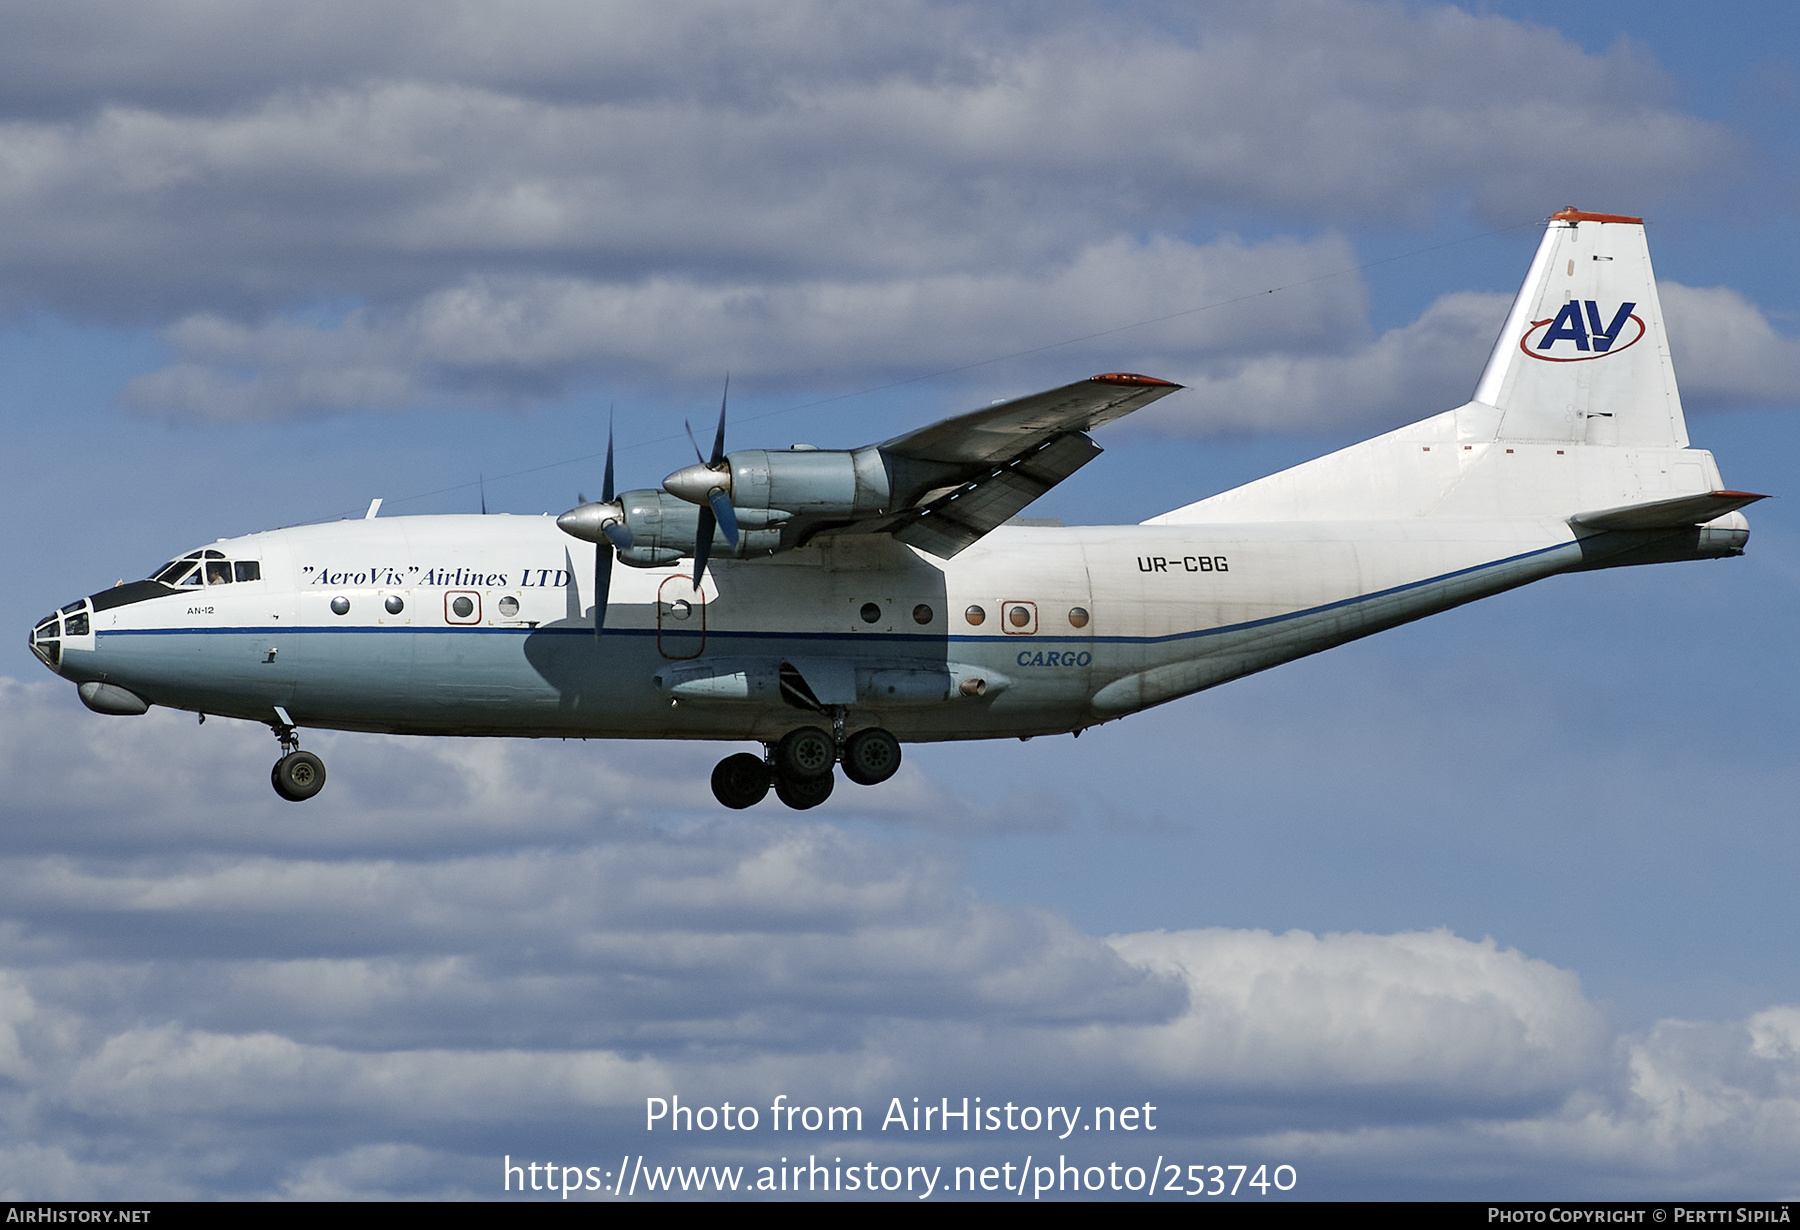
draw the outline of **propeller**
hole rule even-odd
[[[603,629],[616,551],[628,549],[632,545],[633,537],[624,517],[623,507],[614,497],[614,448],[612,424],[609,417],[608,441],[601,502],[591,503],[578,493],[579,507],[558,517],[558,526],[573,535],[596,543],[594,590],[595,602],[595,637],[599,637]]]
[[[690,424],[684,422],[697,459],[696,465],[676,472],[665,479],[665,489],[700,506],[694,560],[693,588],[699,589],[711,548],[715,527],[722,529],[729,544],[735,549],[739,540],[739,526],[731,500],[731,469],[725,458],[725,432],[729,385],[727,375],[711,459],[702,454]]]

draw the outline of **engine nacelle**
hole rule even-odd
[[[617,498],[632,536],[632,546],[618,552],[619,561],[635,567],[661,567],[693,555],[699,527],[699,507],[662,491],[643,489],[624,492]],[[751,511],[739,515],[740,539],[735,549],[715,527],[711,552],[712,557],[746,557],[772,554],[780,548],[781,530],[762,528],[773,517]]]
[[[872,446],[852,451],[794,449],[785,451],[743,450],[728,454],[718,470],[699,463],[675,472],[664,481],[665,491],[695,506],[705,502],[713,490],[725,489],[742,525],[756,523],[745,514],[763,510],[771,514],[768,523],[795,517],[834,517],[853,518],[885,512],[891,505],[891,485],[886,465],[878,449]]]

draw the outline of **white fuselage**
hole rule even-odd
[[[718,665],[750,675],[793,662],[808,679],[860,671],[849,726],[881,725],[908,741],[1068,732],[1580,564],[1582,554],[1568,525],[1538,521],[1236,524],[1072,528],[1004,527],[952,560],[941,562],[879,536],[843,536],[767,559],[714,561],[698,594],[684,568],[617,571],[604,634],[593,635],[593,546],[571,542],[549,518],[440,516],[351,521],[262,533],[213,545],[229,559],[258,561],[261,580],[200,586],[94,613],[89,636],[65,638],[60,672],[75,681],[104,680],[164,706],[267,721],[279,705],[301,726],[427,734],[772,739],[811,718],[773,689],[684,696],[677,685]],[[951,688],[890,699],[880,678],[927,679],[946,673],[984,683],[978,696]]]

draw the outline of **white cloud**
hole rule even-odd
[[[1453,292],[1437,298],[1417,319],[1340,353],[1315,353],[1305,346],[1276,345],[1262,353],[1203,356],[1187,365],[1176,359],[1164,374],[1190,386],[1192,393],[1160,403],[1128,421],[1130,429],[1189,435],[1344,428],[1387,429],[1452,408],[1468,400],[1491,351],[1512,297],[1495,293]],[[1697,288],[1658,280],[1684,405],[1690,412],[1741,406],[1792,405],[1800,401],[1800,339],[1783,334],[1757,306],[1730,288]]]
[[[478,1187],[471,1180],[491,1172],[491,1159],[458,1156],[402,1144],[373,1144],[351,1149],[337,1155],[313,1159],[298,1167],[294,1176],[281,1182],[280,1199],[301,1201],[392,1200],[418,1195],[461,1201],[482,1199],[491,1195],[484,1184]]]
[[[1185,312],[1160,324],[1062,350],[1058,360],[1105,365],[1125,350],[1150,369],[1200,356],[1330,348],[1363,329],[1367,305],[1357,278],[1324,276],[1354,269],[1355,257],[1341,238],[1304,243],[1282,240],[1251,246],[1230,240],[1203,246],[1167,239],[1106,241],[1078,253],[1072,260],[1026,275],[1004,270],[871,280],[709,286],[664,276],[633,284],[602,284],[570,278],[478,281],[431,294],[405,314],[391,318],[361,311],[332,326],[283,321],[250,328],[211,314],[172,326],[166,337],[186,361],[131,382],[125,396],[138,407],[172,415],[222,419],[275,417],[361,408],[395,408],[458,392],[487,398],[559,390],[570,378],[604,367],[648,385],[715,379],[720,370],[778,381],[804,370],[812,380],[844,381],[856,373],[902,373],[982,362],[998,348],[1015,350],[1093,332],[1095,327]],[[1302,283],[1275,305],[1262,291]]]
[[[675,814],[710,815],[715,807],[706,779],[723,750],[710,744],[438,739],[308,733],[308,746],[324,753],[330,767],[329,792],[304,813],[275,797],[256,768],[279,754],[271,733],[251,723],[214,718],[198,729],[188,715],[157,709],[140,719],[105,720],[80,707],[70,686],[60,682],[24,683],[0,676],[0,781],[6,781],[12,848],[103,849],[119,854],[155,851],[169,834],[257,851],[404,850],[428,836],[440,852],[586,840],[598,829],[641,833],[648,817]],[[991,806],[970,803],[907,765],[879,792],[845,785],[824,805],[823,816],[870,818],[905,828],[970,835],[1057,831],[1068,826],[1068,810],[1054,798],[1022,790]],[[56,775],[38,771],[51,762],[64,766]]]
[[[1599,1014],[1587,1003],[1573,974],[1488,942],[1472,943],[1444,931],[1387,936],[1213,931],[1153,933],[1116,938],[1113,945],[1134,964],[1186,976],[1193,1002],[1188,1013],[1171,1024],[1143,1029],[1127,1052],[1146,1073],[1214,1088],[1304,1089],[1315,1095],[1346,1088],[1456,1090],[1460,1099],[1557,1097],[1604,1068],[1609,1039]]]
[[[172,2],[82,22],[35,10],[0,55],[0,81],[0,303],[166,325],[178,362],[134,384],[132,400],[160,411],[239,419],[414,404],[461,392],[508,402],[559,392],[573,380],[676,380],[727,366],[792,389],[870,369],[912,376],[1210,301],[1215,280],[1195,271],[1228,255],[1191,237],[1212,218],[1241,211],[1307,226],[1429,221],[1452,196],[1489,221],[1516,222],[1566,200],[1647,202],[1730,173],[1740,159],[1730,133],[1672,108],[1665,79],[1625,45],[1599,57],[1506,18],[1328,0],[1180,11],[1034,6],[1027,17],[944,3],[858,10],[804,3],[703,6],[537,4],[528,20],[510,6],[350,5],[304,22],[268,5],[191,6]],[[1353,325],[1314,334],[1358,288],[1291,294],[1273,339],[1317,355],[1360,341]],[[1107,344],[1149,358],[1207,352],[1220,326],[1192,321],[1199,336],[1170,349],[1153,330]],[[1266,277],[1283,269],[1273,244],[1256,244]],[[1581,141],[1544,140],[1576,127]]]
[[[1346,353],[1316,354],[1298,348],[1205,363],[1184,381],[1195,391],[1178,404],[1154,407],[1132,423],[1135,427],[1178,434],[1329,429],[1344,427],[1398,426],[1449,409],[1468,400],[1512,299],[1503,295],[1456,291],[1438,298],[1420,317]]]
[[[545,776],[532,745],[367,739],[389,771],[442,747],[483,749],[455,762],[466,787],[364,801],[349,770],[332,781],[342,816],[264,817],[228,783],[261,776],[217,766],[226,806],[199,822],[154,804],[134,811],[141,853],[82,839],[113,806],[99,786],[154,746],[164,774],[192,781],[204,731],[152,719],[106,719],[56,705],[44,687],[6,684],[0,703],[9,730],[41,729],[30,759],[0,762],[0,784],[30,829],[43,779],[89,783],[55,813],[68,839],[38,853],[16,843],[0,861],[0,1120],[32,1147],[0,1154],[0,1180],[16,1198],[142,1194],[421,1195],[489,1192],[494,1158],[548,1141],[602,1158],[652,1145],[634,1125],[647,1095],[767,1105],[775,1096],[865,1107],[872,1123],[858,1150],[898,1147],[872,1129],[890,1097],[976,1094],[1030,1105],[1156,1102],[1165,1146],[1281,1156],[1317,1183],[1414,1181],[1418,1169],[1553,1176],[1576,1187],[1771,1192],[1785,1179],[1800,1120],[1800,1008],[1773,1007],[1738,1024],[1663,1022],[1641,1036],[1616,1037],[1569,970],[1448,931],[1324,935],[1221,928],[1094,937],[1045,912],[987,902],[967,890],[956,867],[920,848],[869,841],[829,826],[760,817],[700,823],[626,779],[621,804],[658,820],[607,819],[577,778],[532,803],[575,808],[587,831],[556,820],[524,830],[493,812],[514,786]],[[914,1155],[956,1160],[967,1148],[910,1142]],[[323,829],[298,847],[289,832],[313,817]]]
[[[1658,281],[1684,404],[1703,407],[1791,405],[1800,400],[1800,338],[1782,334],[1759,308],[1736,290],[1724,287],[1698,288]]]
[[[22,1052],[18,1034],[18,1024],[36,1015],[36,1003],[23,985],[9,975],[0,973],[0,1078],[25,1083],[30,1081],[36,1074]]]
[[[949,369],[1053,339],[1080,337],[1098,323],[1173,318],[1056,350],[1058,365],[1127,366],[1181,382],[1192,391],[1133,418],[1130,427],[1177,434],[1389,427],[1435,414],[1467,400],[1491,351],[1511,296],[1458,290],[1440,296],[1414,321],[1368,338],[1366,295],[1348,245],[1333,236],[1306,244],[1285,240],[1261,244],[1110,240],[1034,277],[950,275],[909,280],[715,288],[661,279],[629,286],[545,278],[510,284],[476,282],[431,295],[405,315],[387,319],[361,310],[333,327],[285,320],[251,328],[214,315],[189,318],[166,333],[185,361],[131,381],[124,396],[139,409],[175,417],[229,420],[404,407],[442,396],[491,402],[563,392],[585,372],[606,368],[647,385],[714,380],[721,369],[780,382],[797,369],[825,384],[925,368]],[[1659,282],[1684,402],[1693,411],[1800,401],[1800,345],[1738,291]]]
[[[213,1116],[222,1121],[285,1119],[300,1113],[354,1113],[366,1121],[419,1124],[453,1121],[519,1122],[544,1113],[567,1113],[592,1106],[633,1104],[667,1086],[673,1074],[654,1061],[633,1061],[605,1052],[563,1054],[494,1050],[476,1053],[420,1050],[367,1053],[300,1044],[271,1032],[229,1035],[162,1025],[112,1035],[78,1064],[67,1086],[68,1105],[82,1113],[109,1119],[161,1120]]]

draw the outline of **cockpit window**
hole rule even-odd
[[[194,585],[199,583],[199,566],[191,560],[178,560],[159,573],[155,579],[165,585]]]
[[[60,669],[61,653],[61,645],[58,635],[60,627],[57,614],[53,614],[38,624],[31,639],[31,649],[41,660],[54,669]]]
[[[192,552],[162,566],[151,574],[151,579],[164,585],[175,586],[217,585],[261,579],[260,562],[252,560],[232,561],[217,549]]]

